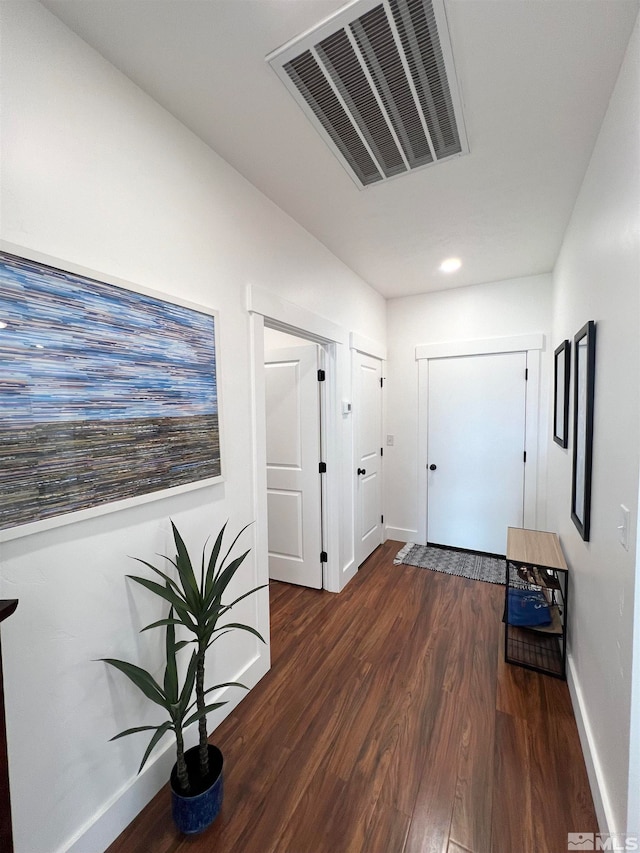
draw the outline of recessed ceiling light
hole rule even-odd
[[[4,321],[0,321],[0,329],[4,329],[8,327],[8,323]]]
[[[44,349],[44,345],[40,344],[36,344],[35,347],[39,349]]]
[[[451,273],[457,271],[461,267],[462,263],[459,258],[452,257],[445,260],[441,263],[439,269],[443,272],[447,273]]]

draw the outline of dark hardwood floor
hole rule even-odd
[[[271,584],[272,669],[211,738],[225,754],[225,800],[215,824],[201,836],[186,838],[172,828],[168,789],[161,792],[110,848],[111,853],[325,853],[566,853],[568,832],[597,832],[597,824],[566,683],[503,663],[500,627],[505,588],[392,563],[400,543],[388,542],[378,549],[340,596],[277,583]]]

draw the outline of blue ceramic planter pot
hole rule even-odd
[[[202,832],[213,823],[221,808],[223,797],[223,755],[217,747],[208,745],[210,774],[205,783],[207,787],[203,790],[192,782],[198,778],[198,746],[194,747],[186,751],[185,756],[190,779],[195,790],[188,797],[178,793],[177,773],[175,764],[171,774],[172,817],[178,830],[186,834],[196,834]]]

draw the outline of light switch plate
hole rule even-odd
[[[629,533],[630,513],[628,508],[624,505],[620,505],[620,523],[618,526],[619,536],[619,540],[622,546],[627,550],[629,550]]]

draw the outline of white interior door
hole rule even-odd
[[[319,470],[320,454],[320,420],[318,378],[318,346],[310,345],[267,351],[265,357],[267,482],[269,574],[272,579],[322,589],[321,487]]]
[[[382,446],[382,410],[381,363],[378,359],[356,352],[354,356],[354,422],[357,473],[356,498],[356,555],[359,566],[382,541],[383,530],[382,519],[382,490],[381,486],[382,470],[381,450]]]
[[[515,352],[436,359],[429,360],[428,394],[428,507],[427,528],[428,542],[499,554],[505,554],[507,526],[523,527],[525,462],[526,352]]]

